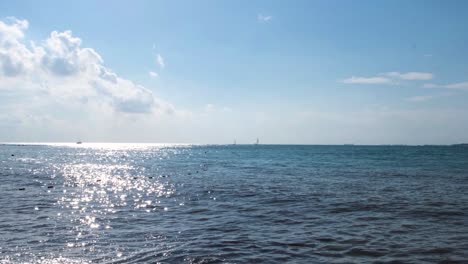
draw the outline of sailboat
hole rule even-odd
[[[255,144],[256,145],[260,144],[259,143],[259,139],[257,137]]]
[[[236,145],[236,140],[234,138],[234,142],[233,145]]]

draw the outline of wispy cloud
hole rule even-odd
[[[407,98],[406,99],[407,101],[414,102],[424,102],[430,100],[434,98],[434,96],[428,95],[422,95],[420,96],[415,96]]]
[[[211,112],[215,110],[215,106],[212,104],[206,104],[205,107],[205,112]]]
[[[395,72],[389,72],[381,74],[383,75],[394,78],[406,80],[430,80],[433,78],[433,74],[432,73],[418,72],[409,72],[405,73]]]
[[[272,20],[274,18],[270,15],[264,15],[260,13],[260,14],[257,15],[257,20],[260,22],[268,22]]]
[[[445,88],[454,89],[460,89],[467,90],[468,88],[468,82],[460,82],[462,83],[457,83],[445,85]]]
[[[424,57],[432,57],[434,55],[430,54],[424,54]]]
[[[233,111],[232,108],[228,107],[223,107],[222,110],[224,112],[232,112]]]
[[[233,112],[233,109],[229,107],[226,106],[224,107],[219,106],[209,103],[204,106],[204,112],[207,113],[229,113]]]
[[[383,77],[357,77],[353,76],[350,78],[342,80],[343,83],[348,84],[387,84],[391,83],[391,80],[389,78]]]
[[[159,54],[157,54],[156,57],[157,64],[162,68],[165,68],[165,62],[163,57]]]
[[[423,85],[424,88],[440,88],[453,89],[464,90],[468,90],[468,82],[459,82],[461,83],[445,84],[438,84],[428,83]]]
[[[409,72],[405,73],[395,72],[384,72],[386,73],[381,73],[376,76],[365,77],[353,76],[350,78],[345,79],[340,82],[350,84],[386,84],[397,83],[398,80],[416,81],[419,80],[430,80],[434,77],[432,73],[418,72]]]
[[[158,73],[157,73],[153,71],[149,71],[149,73],[150,77],[151,77],[155,78],[159,76]]]
[[[423,85],[423,88],[438,88],[441,86],[436,84],[431,83],[427,83]]]

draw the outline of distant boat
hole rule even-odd
[[[233,145],[236,145],[236,141],[235,139]]]
[[[260,144],[259,143],[259,139],[257,137],[255,144],[256,145]]]
[[[82,144],[82,141],[77,141],[76,144]]]

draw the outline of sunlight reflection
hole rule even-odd
[[[180,147],[186,147],[195,146],[199,144],[172,143],[86,143],[78,144],[75,142],[53,142],[49,143],[39,142],[35,143],[27,142],[29,143],[17,142],[9,142],[7,143],[3,143],[1,144],[22,145],[43,145],[61,147],[68,147],[84,149],[97,149],[120,150],[139,150],[153,148],[157,149],[157,148]]]
[[[77,152],[75,162],[62,164],[59,169],[63,177],[64,190],[60,192],[61,196],[57,202],[64,210],[60,217],[68,220],[74,225],[75,241],[68,241],[67,246],[80,247],[80,240],[91,234],[99,237],[99,233],[112,228],[114,224],[112,215],[122,211],[140,210],[148,213],[168,210],[168,208],[161,205],[161,198],[169,197],[175,193],[175,188],[162,175],[146,175],[144,167],[134,165],[134,161],[126,159],[128,153],[130,146],[123,146],[119,149],[115,148],[115,144],[111,144],[113,149],[103,149],[97,152],[93,151],[92,161],[87,153]],[[150,150],[158,155],[164,155],[164,150]],[[92,147],[100,148],[109,144],[97,144]],[[142,148],[149,145],[141,145]]]

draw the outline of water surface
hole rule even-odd
[[[25,145],[0,145],[0,263],[287,263],[468,263],[468,148],[443,146],[311,146],[245,145],[227,146],[116,144],[85,144]]]

